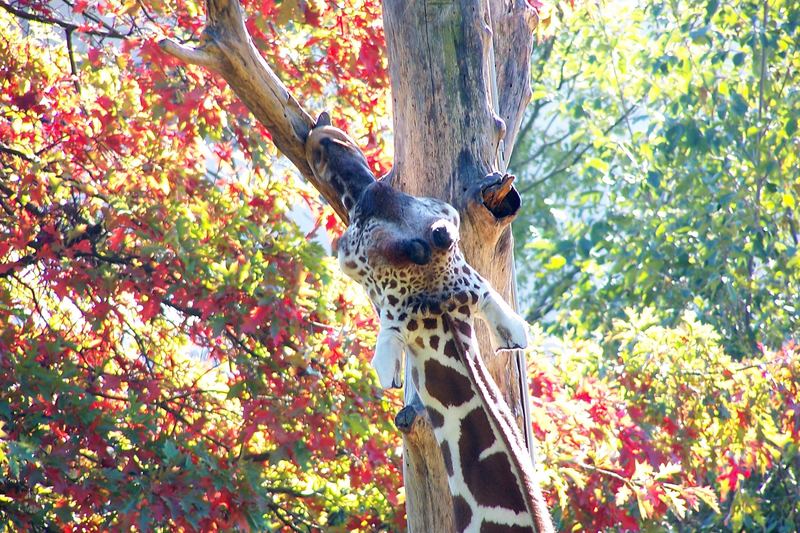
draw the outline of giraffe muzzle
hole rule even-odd
[[[432,253],[431,247],[424,241],[420,239],[411,239],[403,242],[402,246],[404,255],[412,262],[418,265],[425,265],[429,263],[431,259]]]

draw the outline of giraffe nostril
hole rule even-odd
[[[431,239],[435,247],[442,249],[447,249],[454,243],[454,239],[446,225],[441,225],[433,228],[431,235]]]
[[[404,254],[409,260],[418,265],[424,265],[430,262],[431,256],[431,249],[429,245],[420,239],[409,240],[403,242],[403,250]]]
[[[449,249],[458,238],[458,230],[448,221],[444,219],[441,219],[432,224],[430,236],[431,241],[436,248],[444,250]]]

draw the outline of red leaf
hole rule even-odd
[[[74,252],[79,252],[88,254],[92,252],[92,243],[88,240],[84,239],[73,245],[71,248]]]
[[[145,322],[149,321],[160,312],[160,300],[156,297],[152,296],[148,297],[144,295],[140,300],[142,309],[141,312],[141,319]]]
[[[259,326],[265,322],[266,318],[269,314],[270,308],[267,306],[258,306],[250,310],[250,311],[242,323],[242,331],[246,333],[253,333],[257,330]]]

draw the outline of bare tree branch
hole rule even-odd
[[[4,9],[8,12],[20,18],[45,24],[54,25],[58,26],[69,32],[76,32],[89,35],[108,38],[123,39],[127,36],[114,30],[103,31],[88,29],[82,29],[79,25],[52,17],[28,12],[14,7],[4,1],[0,0],[0,7]]]
[[[165,52],[187,63],[203,66],[222,76],[252,113],[269,131],[276,146],[295,166],[304,177],[321,193],[343,221],[348,223],[348,213],[338,193],[331,184],[316,177],[306,157],[306,141],[316,122],[297,101],[269,66],[256,48],[246,29],[242,10],[238,0],[207,0],[207,25],[201,37],[202,44],[196,48],[190,48],[170,39],[162,40],[159,44]]]
[[[506,129],[502,141],[504,145],[500,170],[505,171],[508,166],[523,116],[531,97],[530,78],[530,64],[535,28],[539,21],[537,11],[525,0],[490,0],[492,41],[498,101],[496,107],[499,115],[505,123]]]

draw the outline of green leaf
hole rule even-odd
[[[173,463],[176,458],[180,455],[180,451],[172,440],[167,440],[164,444],[162,448],[164,455],[168,462]]]

